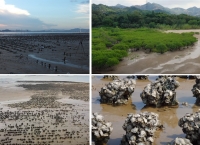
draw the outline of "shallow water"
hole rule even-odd
[[[193,51],[192,51],[186,55],[184,56],[182,56],[176,59],[172,59],[168,61],[158,65],[157,67],[150,67],[140,72],[143,73],[144,73],[148,71],[149,70],[161,70],[165,68],[165,65],[176,65],[176,69],[178,69],[180,67],[184,66],[184,64],[181,64],[185,61],[189,59],[194,59],[199,57],[200,55],[200,41],[199,41],[192,47],[193,49]]]
[[[55,64],[64,65],[65,66],[69,66],[75,68],[84,69],[82,70],[87,70],[90,68],[86,66],[84,66],[73,64],[67,61],[66,61],[65,65],[63,62],[58,62],[50,60],[44,59],[45,58],[40,58],[34,55],[30,54],[28,56],[34,59],[41,61],[50,63]]]
[[[183,117],[187,113],[191,113],[197,111],[200,107],[195,105],[194,105],[196,98],[194,98],[191,91],[192,87],[195,83],[195,80],[188,80],[179,78],[175,78],[180,82],[180,87],[176,90],[177,100],[180,102],[178,107],[164,107],[160,108],[146,107],[143,103],[140,97],[140,94],[146,85],[151,81],[155,80],[156,76],[150,76],[150,80],[136,80],[136,86],[135,91],[132,95],[127,105],[118,106],[114,107],[110,105],[104,104],[100,104],[99,100],[100,98],[99,94],[100,88],[107,84],[111,80],[103,80],[99,77],[93,77],[92,82],[93,89],[92,92],[92,112],[98,112],[103,115],[106,121],[112,121],[114,129],[112,133],[108,142],[108,145],[119,145],[123,135],[126,132],[121,128],[126,118],[128,113],[139,113],[145,111],[151,111],[159,114],[159,119],[165,128],[163,131],[155,131],[155,140],[154,145],[160,145],[158,144],[164,145],[168,142],[170,142],[177,137],[186,137],[183,133],[181,128],[178,126],[178,122],[179,118]],[[188,106],[181,105],[182,102],[188,102]]]

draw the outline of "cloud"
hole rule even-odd
[[[1,24],[0,23],[0,27],[5,27],[7,25]]]
[[[0,13],[8,13],[22,15],[30,15],[30,14],[27,10],[23,10],[14,6],[15,5],[9,5],[5,3],[5,0],[0,0]]]
[[[5,3],[5,0],[0,0],[0,28],[3,29],[20,29],[24,30],[26,29],[31,30],[35,30],[48,29],[53,27],[57,25],[50,24],[47,24],[42,21],[39,19],[30,17],[30,13],[28,11],[18,8],[13,5],[9,5]]]
[[[80,2],[83,4],[89,4],[89,0],[85,0],[85,1]]]
[[[79,4],[76,11],[77,13],[88,14],[89,14],[89,4]]]
[[[26,29],[31,30],[35,30],[48,29],[53,27],[57,25],[49,24],[47,24],[40,20],[36,18],[34,18],[24,15],[19,15],[8,13],[0,13],[0,26],[3,26],[4,29],[20,29],[24,30]]]

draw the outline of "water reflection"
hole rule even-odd
[[[176,91],[177,99],[179,101],[179,105],[174,107],[170,107],[164,106],[166,107],[157,108],[150,106],[145,106],[140,97],[140,93],[141,93],[145,86],[155,80],[159,77],[155,75],[148,76],[148,80],[140,80],[136,79],[136,87],[134,92],[129,100],[127,105],[115,106],[104,104],[100,104],[100,101],[97,99],[100,99],[99,92],[102,87],[110,81],[102,79],[103,75],[98,77],[94,76],[92,80],[93,84],[92,84],[95,89],[92,90],[92,104],[93,112],[96,111],[104,115],[104,120],[113,122],[113,127],[114,129],[107,144],[112,145],[119,145],[122,137],[125,132],[122,128],[128,113],[139,113],[145,111],[149,111],[157,113],[159,116],[160,123],[164,125],[165,128],[161,131],[159,130],[155,132],[155,140],[154,145],[163,144],[170,142],[177,137],[185,137],[185,136],[181,129],[178,125],[179,118],[183,117],[187,113],[197,112],[200,107],[195,105],[195,101],[196,99],[193,95],[191,91],[192,87],[195,83],[195,80],[185,79],[177,77],[176,79],[180,82],[180,87],[178,87]],[[186,102],[190,105],[186,106],[182,105],[183,102]],[[120,76],[120,78],[124,78],[127,76]]]

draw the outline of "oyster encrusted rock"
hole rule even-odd
[[[176,90],[179,86],[179,82],[174,79],[176,78],[172,77],[164,76],[162,77],[157,79],[156,81],[149,84],[145,87],[143,91],[140,95],[141,98],[144,104],[149,105],[153,105],[160,106],[164,104],[167,105],[177,105],[178,103],[178,101],[176,99],[176,95],[175,88]]]
[[[118,80],[120,78],[118,76],[114,75],[105,75],[104,74],[103,79],[105,79]]]
[[[186,113],[186,115],[181,118],[180,119],[178,123],[178,124],[182,129],[182,131],[186,134],[186,138],[188,139],[194,144],[200,145],[200,109],[198,112],[194,113]]]
[[[157,128],[159,128],[162,126],[159,121],[158,118],[158,114],[151,112],[143,112],[139,114],[128,114],[128,115],[123,126],[121,127],[126,131],[126,135],[124,135],[121,141],[121,145],[129,145],[148,144],[152,144],[154,141],[153,135]]]
[[[135,86],[136,83],[134,79],[131,79],[125,78],[123,79],[115,80],[107,84],[103,87],[102,87],[100,92],[99,92],[101,99],[101,103],[116,104],[126,104],[126,103],[130,97],[133,92],[134,92]]]
[[[191,90],[193,94],[194,97],[196,97],[196,104],[199,105],[200,105],[200,76],[196,76],[196,84],[194,85],[193,86],[192,90]]]
[[[95,113],[93,113],[92,116],[92,139],[95,143],[100,144],[107,143],[107,142],[109,139],[109,137],[113,129],[112,124],[111,122],[106,122],[101,114]]]

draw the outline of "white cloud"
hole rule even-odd
[[[15,5],[9,5],[5,3],[5,0],[0,0],[0,13],[8,13],[20,15],[30,15],[30,14],[27,10],[23,10],[14,6]]]
[[[89,4],[79,4],[77,9],[76,12],[79,13],[85,14],[89,14]]]
[[[8,25],[0,24],[0,27],[4,27]]]

